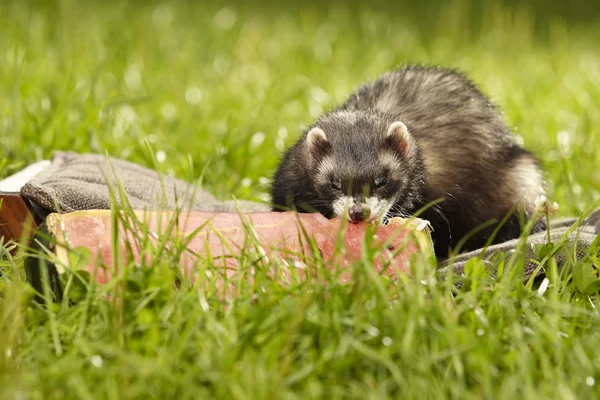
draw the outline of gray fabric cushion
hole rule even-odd
[[[493,278],[497,272],[494,268],[496,264],[493,260],[498,257],[510,257],[516,253],[523,256],[525,261],[523,276],[525,280],[529,280],[534,272],[538,278],[544,275],[544,271],[538,267],[541,260],[535,248],[548,243],[546,231],[530,234],[525,241],[517,239],[511,240],[481,249],[458,255],[443,262],[440,274],[446,274],[449,268],[453,269],[455,274],[463,275],[467,261],[475,257],[480,258],[489,267],[488,271]],[[578,225],[576,218],[561,219],[552,221],[550,225],[550,242],[560,246],[560,250],[554,256],[559,267],[563,266],[569,259],[579,261],[585,257],[595,239],[600,232],[600,209],[596,211]]]
[[[119,159],[108,159],[104,155],[90,154],[79,154],[71,152],[55,152],[50,165],[31,181],[24,185],[21,191],[21,195],[43,209],[50,212],[70,212],[78,210],[101,209],[110,209],[110,197],[109,183],[114,188],[118,198],[119,189],[117,185],[121,184],[133,209],[155,209],[159,206],[166,209],[174,209],[177,204],[184,209],[200,211],[221,212],[236,212],[238,207],[243,211],[266,211],[270,209],[268,205],[246,201],[219,201],[206,191],[198,188],[187,182],[167,176],[159,175],[156,171]]]

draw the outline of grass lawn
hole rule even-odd
[[[203,186],[218,196],[267,201],[268,183],[281,153],[316,116],[344,100],[359,84],[397,66],[415,62],[436,64],[463,69],[499,105],[519,138],[544,162],[551,201],[559,202],[561,216],[578,215],[600,198],[600,24],[600,6],[585,2],[566,4],[455,0],[449,2],[343,3],[328,5],[310,1],[297,5],[252,1],[226,5],[217,2],[91,1],[60,0],[54,1],[0,1],[0,179],[37,160],[47,158],[56,150],[104,153],[152,167],[155,156],[163,173],[204,181]],[[177,277],[171,257],[156,258],[153,270],[136,271],[115,285],[70,292],[73,303],[63,302],[46,309],[32,302],[32,291],[24,281],[22,257],[0,256],[0,399],[82,398],[454,398],[597,398],[600,394],[600,300],[595,293],[581,293],[570,280],[571,264],[560,274],[550,274],[550,285],[544,293],[523,284],[516,274],[505,274],[492,283],[475,263],[464,291],[453,296],[450,285],[436,278],[434,262],[414,264],[415,278],[391,284],[383,277],[371,278],[368,260],[355,265],[352,285],[336,285],[335,276],[325,276],[326,286],[295,282],[282,288],[265,278],[241,288],[239,297],[225,304],[188,286],[174,287]],[[552,259],[543,267],[553,271]]]

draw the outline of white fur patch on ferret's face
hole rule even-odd
[[[377,221],[381,224],[393,205],[393,204],[390,200],[382,199],[372,196],[365,199],[366,200],[361,203],[363,210],[368,211],[369,216],[365,221]],[[335,200],[332,205],[333,210],[336,216],[341,216],[350,221],[349,212],[350,209],[357,204],[356,199],[351,196],[342,196]]]
[[[332,207],[334,212],[336,216],[344,216],[345,218],[349,218],[348,212],[351,207],[354,206],[354,198],[350,196],[341,196],[333,202]]]
[[[384,152],[381,152],[378,157],[379,158],[379,162],[381,166],[389,169],[390,170],[394,170],[398,169],[399,161],[396,155],[391,152],[387,151]]]
[[[373,196],[366,199],[363,207],[370,211],[370,220],[376,220],[381,223],[386,216],[393,205],[393,203],[388,200],[378,198]]]
[[[321,183],[326,183],[329,175],[335,171],[335,166],[333,158],[330,155],[321,160],[318,166],[317,171],[316,179]]]

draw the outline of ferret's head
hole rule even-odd
[[[415,140],[404,123],[382,114],[353,111],[336,111],[321,118],[306,134],[306,155],[310,166],[309,171],[318,200],[313,205],[316,209],[327,217],[342,216],[352,222],[367,221],[376,221],[381,222],[387,217],[393,215],[406,215],[411,211],[421,196],[424,185],[424,170],[419,148]]]

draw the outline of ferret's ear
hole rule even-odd
[[[414,152],[415,146],[414,140],[408,129],[404,123],[400,121],[395,121],[389,126],[385,142],[386,146],[393,148],[394,150],[407,157],[411,156]]]
[[[331,145],[324,131],[318,127],[314,127],[307,133],[306,140],[307,147],[312,157],[316,157],[324,155],[328,153],[331,149]]]

